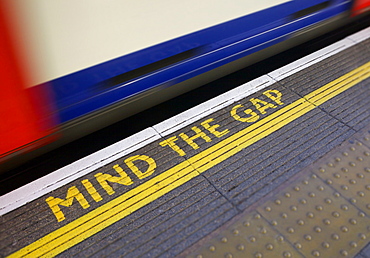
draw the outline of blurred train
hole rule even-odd
[[[87,1],[57,0],[1,0],[0,5],[0,59],[1,63],[0,78],[1,95],[0,108],[0,171],[8,168],[129,116],[256,62],[336,28],[343,26],[357,16],[369,15],[370,0],[295,0],[291,1],[277,0],[221,0],[217,1],[205,0],[171,1],[167,0],[149,1],[91,0]]]

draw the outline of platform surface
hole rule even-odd
[[[80,160],[27,185],[0,197],[0,256],[19,257],[61,256],[66,257],[104,256],[117,257],[172,257],[176,256],[209,257],[370,257],[370,38],[370,29],[366,29],[304,58],[263,76]]]

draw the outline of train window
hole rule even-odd
[[[105,89],[117,86],[134,79],[139,77],[153,72],[171,65],[185,60],[190,58],[200,53],[201,47],[197,47],[169,57],[152,63],[119,75],[113,77],[104,81],[100,82],[97,87],[99,89]]]
[[[308,15],[319,11],[324,9],[330,6],[330,1],[326,1],[321,3],[304,9],[294,13],[292,16],[293,19],[297,19]]]

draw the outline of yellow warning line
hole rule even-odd
[[[243,149],[274,132],[339,94],[360,82],[370,77],[370,61],[364,65],[348,73],[299,99],[259,121],[181,163],[100,207],[56,230],[38,240],[14,253],[8,257],[52,257],[64,251],[97,233],[176,188],[180,186],[202,173],[239,152]]]

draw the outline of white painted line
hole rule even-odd
[[[152,142],[177,130],[197,120],[247,96],[264,88],[276,82],[265,75],[210,100],[171,118],[154,126],[154,128],[148,128],[134,135],[83,158],[52,173],[13,191],[0,197],[0,216],[20,207],[60,187],[89,173],[113,161],[138,149]]]
[[[158,133],[164,137],[200,119],[225,107],[262,89],[269,86],[276,81],[265,75],[242,85],[225,93],[194,107],[187,110],[158,124],[153,127]]]
[[[367,28],[356,33],[351,35],[352,36],[346,37],[349,39],[354,41],[355,42],[359,43],[369,38],[370,38],[370,27],[368,28]]]
[[[272,72],[267,74],[276,80],[281,80],[308,67],[342,51],[347,48],[356,44],[353,41],[346,38],[331,45],[315,52],[309,55],[295,61]]]
[[[56,171],[17,189],[0,197],[0,216],[5,214],[30,202],[58,188],[95,170],[113,161],[138,149],[160,138],[153,128],[149,128],[120,141],[105,148],[81,159]]]

